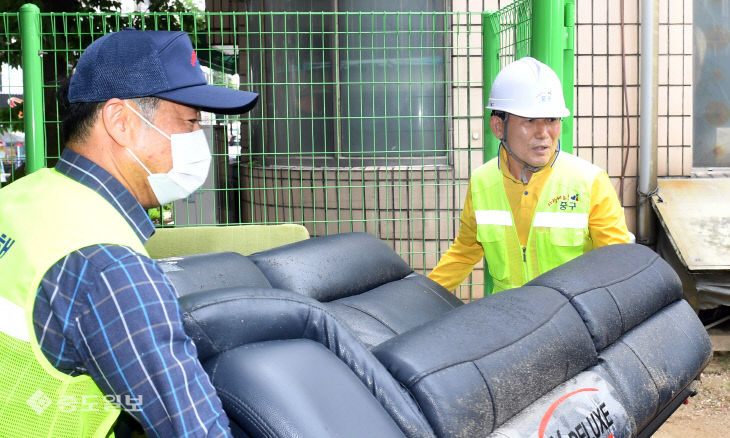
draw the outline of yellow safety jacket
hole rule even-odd
[[[127,246],[142,254],[147,254],[142,243],[129,224],[110,203],[93,190],[51,169],[42,169],[0,190],[0,326],[0,436],[49,437],[104,437],[110,435],[121,408],[106,396],[88,375],[70,376],[55,369],[42,352],[36,338],[33,323],[33,309],[39,284],[47,270],[60,259],[73,251],[90,245],[103,243]]]
[[[471,193],[477,227],[477,239],[482,246],[494,287],[492,293],[522,285],[544,272],[575,258],[593,248],[588,223],[590,208],[591,185],[601,168],[569,154],[561,154],[555,163],[552,174],[546,183],[538,200],[526,246],[520,244],[508,199],[505,193],[503,177],[496,158],[475,170],[472,179]]]

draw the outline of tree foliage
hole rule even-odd
[[[0,134],[4,134],[11,131],[22,132],[24,131],[24,122],[22,119],[23,104],[22,103],[13,108],[9,107],[5,108],[0,108]]]
[[[70,74],[84,48],[101,35],[128,27],[144,29],[163,29],[193,31],[199,32],[205,28],[205,20],[192,14],[195,10],[192,0],[150,0],[147,11],[139,14],[125,14],[120,17],[121,1],[115,0],[0,0],[0,10],[8,14],[18,13],[24,4],[31,3],[37,5],[42,15],[41,20],[42,33],[41,48],[43,55],[42,60],[45,86],[52,89],[58,79]],[[0,20],[0,61],[15,67],[21,66],[22,61],[19,17],[7,16],[5,20]],[[18,108],[2,108],[0,112],[0,133],[10,131],[23,131],[23,123],[18,123]],[[52,93],[46,96],[47,103],[53,102]],[[49,14],[47,13],[79,13],[79,15]],[[53,112],[51,108],[47,108],[47,116]],[[145,0],[135,0],[137,4],[142,4]]]
[[[182,19],[186,13],[194,12],[195,8],[191,0],[150,0],[147,11],[141,14],[133,14],[126,20],[120,20],[116,13],[120,12],[122,2],[115,0],[25,0],[0,0],[0,10],[11,13],[18,12],[23,5],[29,3],[36,4],[42,13],[81,13],[77,16],[65,17],[59,14],[53,17],[43,17],[42,24],[44,30],[42,48],[53,48],[53,51],[84,48],[98,36],[128,26],[147,29],[194,30],[200,31],[205,25],[205,20]],[[5,20],[0,25],[0,59],[14,67],[21,66],[19,25],[18,20]],[[74,55],[73,62],[80,54],[80,49],[69,52]],[[138,5],[145,0],[135,0]],[[59,29],[55,32],[48,32],[53,29]]]

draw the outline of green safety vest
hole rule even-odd
[[[526,247],[521,246],[515,226],[511,208],[505,191],[502,173],[498,166],[498,158],[494,158],[474,171],[471,182],[471,192],[477,226],[477,239],[483,247],[488,270],[493,282],[493,293],[520,286],[539,275],[592,249],[593,245],[588,226],[592,182],[601,170],[597,166],[562,151],[554,163],[552,173],[546,183],[538,200],[529,233]]]
[[[44,356],[37,341],[33,324],[33,309],[39,284],[47,270],[60,259],[75,250],[91,245],[105,243],[127,246],[142,254],[147,254],[142,243],[129,224],[110,203],[93,190],[51,169],[42,169],[11,184],[0,191],[0,436],[55,437],[104,437],[110,435],[120,411],[120,403],[111,396],[105,396],[89,375],[70,376],[56,369]]]

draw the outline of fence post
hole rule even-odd
[[[571,110],[571,115],[563,120],[561,138],[561,149],[573,153],[573,126],[574,76],[574,44],[575,4],[574,0],[534,0],[532,8],[532,56],[550,66],[561,79],[566,105]]]
[[[486,109],[491,89],[491,85],[496,77],[500,69],[499,50],[500,50],[499,25],[499,12],[484,12],[482,15],[482,56],[483,66],[482,70],[483,80],[483,98],[482,102],[483,120],[482,134],[483,142],[483,161],[486,162],[497,155],[499,145],[499,141],[491,132],[489,121],[491,111]]]
[[[45,167],[45,139],[43,105],[42,65],[40,50],[40,10],[35,4],[24,4],[20,9],[20,24],[22,59],[23,79],[24,116],[26,156],[26,175]]]

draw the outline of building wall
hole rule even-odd
[[[313,236],[337,232],[364,231],[375,234],[387,241],[418,271],[428,273],[448,248],[458,231],[458,221],[471,171],[484,162],[482,150],[484,139],[493,134],[482,125],[483,107],[482,95],[481,16],[474,13],[505,7],[510,1],[482,0],[452,0],[453,11],[458,13],[452,24],[452,57],[450,68],[451,145],[448,166],[336,168],[259,168],[249,166],[241,170],[245,221],[271,223],[290,221],[304,223]],[[606,169],[624,207],[629,229],[636,232],[636,193],[639,132],[640,59],[641,31],[640,1],[576,0],[575,32],[574,153]],[[658,118],[658,176],[689,176],[692,170],[692,1],[660,0],[659,5]],[[481,262],[457,293],[464,299],[481,297],[483,272]]]
[[[625,1],[622,20],[620,4],[615,1],[580,2],[576,3],[576,114],[575,133],[577,154],[606,169],[626,209],[627,222],[631,231],[635,230],[637,198],[636,194],[640,106],[640,67],[641,25],[639,1]],[[689,176],[692,169],[692,1],[660,0],[659,5],[658,61],[658,125],[657,176]]]
[[[629,229],[635,232],[637,198],[636,194],[639,133],[640,60],[641,24],[640,16],[641,2],[637,0],[603,0],[581,1],[576,2],[575,52],[574,137],[574,153],[596,164],[606,170],[624,206]],[[658,176],[690,176],[692,169],[692,2],[688,0],[659,0],[658,68]],[[481,0],[454,0],[454,10],[474,11],[499,9],[512,2]],[[481,90],[472,89],[472,99],[481,99]],[[472,147],[478,147],[478,140],[471,140]],[[463,105],[459,110],[467,111]]]

